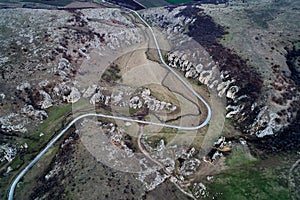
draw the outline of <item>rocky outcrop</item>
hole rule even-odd
[[[9,162],[10,162],[14,159],[17,154],[17,149],[14,145],[4,144],[5,145],[0,145],[0,162],[4,162],[2,161],[7,160]]]
[[[23,133],[27,132],[27,128],[25,126],[28,122],[26,118],[23,118],[20,114],[16,113],[12,113],[8,115],[0,118],[0,123],[2,131],[8,132],[9,133],[14,132],[18,132]]]
[[[47,118],[48,116],[47,112],[43,110],[37,110],[31,105],[26,105],[17,113],[11,113],[8,115],[4,116],[0,118],[0,126],[2,131],[9,133],[26,133],[27,131],[27,127],[29,123],[40,121],[40,122]]]
[[[69,103],[75,103],[81,98],[81,94],[77,88],[75,87],[73,87],[69,90],[71,90],[69,95],[68,96],[64,96],[63,99],[64,100],[68,102]]]
[[[48,116],[47,112],[43,110],[35,110],[33,106],[31,105],[24,105],[26,106],[21,109],[21,113],[34,120],[43,120],[47,118]]]
[[[235,53],[219,44],[217,40],[222,38],[225,33],[224,27],[214,23],[211,17],[205,14],[200,6],[196,5],[186,5],[188,6],[171,7],[167,7],[163,9],[153,9],[143,11],[143,17],[158,27],[165,33],[174,46],[173,50],[167,54],[166,59],[170,67],[175,68],[182,72],[186,78],[194,79],[199,81],[199,85],[204,84],[210,89],[216,90],[219,96],[226,98],[227,104],[226,108],[227,112],[226,117],[233,119],[235,126],[237,126],[245,133],[259,137],[264,137],[268,135],[275,135],[281,132],[294,121],[299,105],[299,96],[294,92],[299,90],[276,66],[272,69],[277,78],[272,85],[274,93],[267,93],[260,75]],[[279,105],[274,105],[274,102]]]
[[[50,95],[46,92],[42,90],[39,91],[40,95],[44,98],[43,99],[39,104],[41,108],[42,109],[46,109],[52,106],[53,101]]]
[[[83,97],[88,98],[90,97],[90,103],[94,105],[98,103],[101,103],[107,106],[111,105],[123,107],[128,107],[132,109],[137,110],[142,108],[146,108],[152,111],[158,112],[164,110],[170,112],[174,112],[177,108],[177,106],[172,104],[168,102],[161,101],[152,96],[150,89],[146,88],[139,88],[137,93],[132,92],[130,88],[125,89],[125,88],[119,90],[115,90],[112,92],[108,91],[106,87],[100,87],[93,85],[87,88],[83,93]]]
[[[154,111],[158,111],[165,110],[171,112],[175,111],[177,108],[176,106],[166,102],[157,100],[156,98],[151,96],[151,92],[150,89],[146,88],[145,88],[140,92],[140,96],[135,96],[130,99],[129,107],[135,109],[143,107],[141,106],[145,106],[150,109],[148,110]]]
[[[32,88],[31,87],[30,83],[24,82],[26,83],[23,83],[19,85],[18,85],[16,89],[20,91],[28,90]]]

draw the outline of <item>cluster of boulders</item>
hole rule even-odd
[[[253,123],[250,127],[251,129],[249,130],[255,133],[257,137],[263,137],[267,135],[273,135],[281,129],[283,125],[281,124],[283,123],[279,123],[281,118],[278,114],[273,112],[269,109],[268,110],[268,106],[264,106],[266,107],[263,107],[256,117]]]
[[[194,197],[197,199],[205,198],[206,197],[207,199],[208,195],[207,189],[204,184],[200,182],[201,183],[195,183],[192,185],[192,189],[191,191]]]
[[[0,123],[1,131],[8,133],[26,133],[32,124],[37,125],[43,120],[48,117],[46,110],[52,106],[63,103],[74,103],[78,101],[82,95],[86,98],[92,96],[90,100],[93,105],[104,98],[91,88],[85,91],[80,91],[79,87],[74,80],[78,69],[84,59],[90,59],[90,55],[91,51],[96,49],[100,52],[108,50],[117,50],[124,47],[137,44],[144,40],[142,30],[122,14],[119,9],[112,9],[107,8],[101,9],[74,10],[70,12],[63,10],[48,10],[40,9],[36,11],[33,17],[31,9],[7,9],[0,13],[0,25],[6,26],[6,31],[1,31],[1,36],[8,39],[2,41],[2,51],[0,51],[0,65],[3,70],[1,84],[6,92],[0,94],[0,104],[4,103],[9,104],[14,102],[14,110],[5,110],[0,117]],[[119,103],[128,105],[128,101],[123,101],[122,95],[113,93],[109,101],[113,104]],[[104,99],[104,103],[108,103],[108,99]],[[119,138],[116,135],[115,140]]]
[[[155,188],[152,186],[156,186],[167,177],[166,175],[170,176],[172,182],[174,182],[179,185],[185,187],[190,185],[189,179],[192,175],[196,173],[200,166],[201,162],[197,157],[197,152],[195,148],[187,148],[185,145],[181,146],[176,145],[166,146],[164,139],[159,140],[155,147],[151,147],[148,142],[142,139],[143,144],[153,159],[154,159],[164,165],[164,169],[162,170],[166,173],[163,175],[157,172],[154,167],[139,174],[140,179],[146,184],[146,188],[150,190]],[[144,166],[148,168],[149,167],[145,162]],[[175,155],[176,159],[173,159]],[[153,179],[149,179],[150,176]],[[176,163],[180,163],[177,165]]]
[[[148,110],[155,111],[160,111],[164,109],[171,112],[175,111],[177,108],[176,106],[166,102],[162,101],[159,100],[152,96],[151,97],[151,92],[149,88],[143,88],[139,95],[140,96],[133,96],[130,100],[129,107],[135,109],[141,108],[144,106],[145,106],[150,109]]]
[[[4,145],[0,145],[0,162],[4,162],[2,161],[7,160],[9,162],[10,162],[14,159],[17,154],[17,150],[16,146],[7,144],[2,144]]]
[[[150,110],[157,111],[165,110],[171,112],[175,111],[177,107],[168,102],[160,101],[151,95],[150,89],[146,88],[142,88],[138,94],[134,95],[135,93],[130,89],[122,89],[111,92],[105,87],[94,85],[89,86],[86,90],[80,91],[74,86],[63,83],[54,84],[48,80],[44,80],[33,86],[26,82],[17,86],[17,90],[19,91],[19,96],[32,104],[25,104],[23,108],[19,112],[10,114],[10,115],[1,117],[0,122],[2,130],[9,132],[20,132],[25,133],[27,130],[26,125],[33,120],[38,120],[42,121],[48,117],[47,112],[44,110],[50,107],[61,102],[74,103],[78,101],[82,97],[90,99],[90,103],[94,105],[98,103],[102,103],[106,105],[110,105],[126,107],[137,109],[143,107],[149,108]]]
[[[196,157],[196,150],[193,146],[191,149],[183,153],[178,160],[180,161],[180,165],[178,171],[178,179],[181,181],[185,181],[185,177],[187,177],[195,173],[199,167],[201,163],[201,161],[197,158]]]
[[[182,44],[186,39],[182,41],[181,41],[176,38],[180,34],[185,32],[185,27],[193,23],[194,19],[182,15],[178,15],[180,12],[186,8],[186,6],[179,6],[172,8],[168,9],[168,7],[164,8],[159,8],[159,12],[157,9],[148,9],[143,11],[142,13],[142,17],[148,21],[151,21],[155,26],[159,27],[163,27],[168,39],[178,41],[178,45]],[[169,11],[172,9],[171,13]]]
[[[199,62],[197,65],[192,62],[188,60],[187,54],[182,51],[175,51],[167,54],[168,65],[181,71],[185,73],[185,77],[188,78],[198,79],[199,82],[208,86],[209,88],[217,90],[220,97],[226,96],[226,97],[235,101],[239,100],[237,94],[239,91],[239,87],[233,83],[237,82],[229,76],[229,72],[222,72],[220,73],[217,67],[217,63],[213,62],[212,60],[209,62]]]
[[[44,177],[46,181],[47,181],[55,176],[59,173],[60,169],[59,165],[54,165],[54,169],[50,170],[45,176],[46,177]]]
[[[26,105],[21,109],[21,113],[34,120],[39,120],[41,121],[47,118],[48,116],[47,112],[44,110],[39,110],[33,109],[35,108],[31,105]]]
[[[158,111],[165,110],[171,112],[175,111],[177,108],[176,106],[168,102],[161,101],[152,96],[150,89],[146,88],[139,88],[137,93],[133,92],[131,89],[121,88],[112,92],[111,92],[105,87],[100,87],[96,85],[91,85],[84,91],[82,96],[85,98],[90,98],[90,103],[94,105],[97,103],[102,103],[107,106],[110,105],[125,107],[128,107],[133,109],[148,108],[152,111]]]
[[[122,149],[126,149],[128,151],[132,151],[130,148],[129,149],[125,143],[125,139],[126,135],[125,130],[119,127],[115,124],[114,123],[110,123],[100,122],[100,125],[102,129],[106,134],[113,145],[117,146]]]
[[[154,189],[162,183],[168,178],[168,175],[160,172],[158,167],[157,166],[153,166],[150,168],[149,169],[149,164],[147,164],[148,162],[146,158],[142,158],[140,161],[140,164],[146,169],[138,173],[137,180],[141,181],[143,184],[146,190],[146,191],[150,191]]]
[[[14,132],[18,132],[23,133],[27,132],[27,128],[24,126],[28,124],[28,122],[27,120],[23,118],[23,116],[17,113],[10,113],[9,115],[1,117],[0,120],[1,130],[8,133]]]
[[[28,132],[26,127],[29,123],[33,121],[37,122],[37,121],[41,122],[48,117],[47,111],[35,109],[32,105],[26,105],[17,113],[11,113],[8,115],[1,117],[0,120],[1,129],[6,132],[8,133],[12,133],[17,132],[24,133]]]
[[[98,103],[105,103],[103,104],[108,105],[112,102],[114,102],[114,105],[118,105],[122,100],[122,92],[115,96],[113,95],[115,94],[107,95],[103,94],[104,89],[106,92],[106,88],[100,87],[99,89],[98,86],[94,87],[92,86],[94,89],[93,93],[94,93],[90,99],[90,103],[94,105]],[[88,95],[85,91],[84,96],[85,97],[87,98],[91,95]],[[87,89],[88,93],[90,93],[91,92],[91,86]]]
[[[126,142],[128,139],[129,138],[127,134],[124,129],[120,127],[116,124],[111,122],[99,121],[95,122],[94,122],[103,132],[107,137],[109,139],[110,143],[119,148],[128,152],[132,152],[133,150],[129,148],[126,144]],[[90,123],[91,122],[87,119],[85,119],[81,122],[81,126],[83,126],[88,123]]]
[[[232,143],[231,141],[227,141],[225,137],[223,136],[222,136],[218,138],[216,142],[215,141],[213,147],[211,150],[203,159],[204,162],[210,163],[214,163],[218,161],[219,159],[223,157],[225,153],[230,152],[232,149]],[[241,139],[241,143],[243,143],[246,141],[242,140]]]
[[[54,70],[54,74],[60,77],[60,79],[64,81],[64,82],[69,81],[70,81],[71,76],[71,74],[72,76],[75,70],[74,64],[73,66],[68,59],[64,58],[60,58],[57,66]]]
[[[102,33],[100,37],[96,37],[95,41],[91,45],[92,48],[97,48],[101,47],[104,39],[107,47],[111,49],[115,50],[129,46],[133,44],[140,43],[143,39],[143,35],[140,29],[125,17],[121,13],[119,9],[110,9],[107,8],[103,9],[93,9],[81,10],[82,15],[81,16],[83,20],[87,22],[89,27],[93,27],[93,31],[98,33]]]

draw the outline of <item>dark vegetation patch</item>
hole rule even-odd
[[[248,118],[244,118],[244,120],[240,120],[238,123],[244,132],[248,131],[244,128],[252,123],[255,118],[256,113],[251,111],[251,105],[258,99],[262,89],[263,83],[258,73],[248,66],[247,65],[246,61],[241,58],[233,51],[229,49],[224,47],[218,43],[224,36],[224,35],[228,33],[225,28],[215,23],[211,17],[207,15],[202,12],[203,10],[195,7],[191,5],[187,5],[187,7],[180,12],[176,17],[183,16],[196,19],[194,23],[189,26],[189,30],[187,34],[204,47],[206,50],[219,65],[218,66],[220,71],[228,71],[230,75],[229,79],[235,79],[237,84],[240,89],[237,96],[247,95],[248,97],[246,106],[244,110],[248,113]]]
[[[291,125],[286,128],[279,133],[275,135],[267,136],[264,137],[259,139],[257,138],[250,138],[247,140],[256,146],[254,147],[270,153],[273,152],[277,152],[291,150],[296,149],[294,150],[299,150],[300,148],[300,111],[298,111],[296,119],[291,124]]]
[[[121,75],[119,74],[120,70],[119,66],[116,64],[112,64],[112,65],[107,68],[109,69],[106,69],[101,78],[103,80],[108,83],[112,83],[116,82],[116,81],[121,79]]]
[[[294,82],[299,86],[300,86],[300,48],[297,47],[295,43],[292,47],[286,47],[285,49],[287,52],[286,58],[287,62],[287,64],[291,72],[291,77]],[[300,41],[298,41],[298,45],[299,45]]]
[[[300,149],[300,120],[299,101],[294,101],[296,102],[292,102],[292,108],[298,109],[296,118],[294,119],[288,127],[284,129],[276,135],[268,136],[263,137],[265,138],[257,139],[253,139],[255,140],[250,142],[255,143],[257,148],[264,150],[268,152],[273,152],[284,151],[293,149],[297,150]],[[291,72],[290,78],[296,83],[296,88],[297,86],[299,91],[300,84],[300,49],[296,46],[297,42],[290,47],[286,47],[285,50],[287,51],[286,60],[288,66]],[[277,103],[282,104],[282,101],[286,101],[286,99],[291,99],[289,93],[283,93],[284,98],[278,99],[273,98]],[[275,65],[271,68],[276,71],[280,69],[280,66]],[[284,110],[278,114],[281,116],[287,115],[286,111]],[[286,90],[285,88],[282,90]],[[279,89],[281,88],[276,88]]]
[[[73,140],[64,145],[63,148],[60,148],[56,156],[52,161],[49,167],[45,171],[43,175],[38,179],[39,185],[40,186],[35,188],[30,197],[30,199],[34,199],[38,198],[43,197],[44,194],[48,194],[47,199],[61,199],[64,193],[65,188],[64,187],[62,183],[65,175],[64,174],[62,170],[58,172],[60,174],[54,178],[50,178],[46,181],[45,176],[53,169],[55,169],[55,165],[60,164],[65,164],[70,160],[71,160],[73,156],[72,156],[75,150],[72,145],[77,143],[79,138],[79,135],[73,131],[73,133],[69,136],[73,138]],[[49,191],[53,191],[54,192],[49,192]]]
[[[144,9],[144,7],[132,0],[109,0],[107,1],[115,4],[116,4],[120,6],[122,6],[135,10],[139,10]]]
[[[193,0],[199,2],[203,4],[223,4],[228,3],[229,0]]]

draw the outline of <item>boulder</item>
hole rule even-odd
[[[5,99],[5,95],[6,94],[2,93],[0,95],[0,100],[4,100]]]
[[[97,89],[97,85],[90,85],[85,91],[83,94],[83,98],[90,98],[94,93],[95,95],[95,93]]]
[[[90,103],[94,105],[97,103],[102,102],[105,100],[105,96],[99,91],[98,92],[94,94],[90,100]]]
[[[70,94],[66,97],[65,96],[65,100],[69,103],[74,103],[78,101],[81,97],[81,93],[80,92],[77,88],[73,87],[72,86]]]
[[[31,89],[31,85],[30,84],[26,82],[27,83],[22,83],[22,84],[17,86],[17,90],[22,91],[28,89],[28,90]]]
[[[238,91],[239,91],[239,87],[237,86],[231,86],[228,90],[226,96],[226,97],[231,99],[235,99],[235,96]]]
[[[53,105],[53,101],[51,97],[48,93],[43,90],[40,90],[39,93],[43,96],[43,100],[38,104],[41,106],[41,109],[46,109],[52,106]]]

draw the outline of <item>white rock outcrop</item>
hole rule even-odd
[[[64,99],[69,103],[75,103],[81,98],[81,94],[79,90],[75,87],[72,87],[71,90],[70,94],[66,97]]]
[[[43,96],[43,100],[40,102],[41,109],[46,109],[52,106],[53,105],[53,101],[51,97],[48,93],[43,90],[40,90],[39,93]]]

